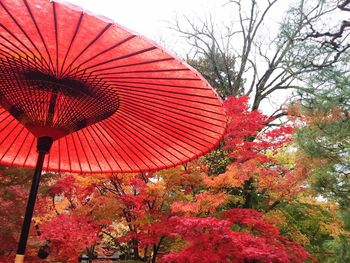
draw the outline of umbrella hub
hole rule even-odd
[[[95,76],[84,74],[77,76],[63,76],[58,78],[52,74],[30,67],[23,69],[23,65],[18,65],[18,59],[9,63],[0,60],[0,65],[5,65],[0,70],[0,105],[6,109],[38,138],[46,136],[57,139],[71,133],[103,120],[114,114],[119,109],[119,100],[116,91],[105,82]]]

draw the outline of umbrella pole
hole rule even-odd
[[[38,156],[37,162],[33,178],[29,198],[27,204],[19,242],[16,256],[15,263],[20,263],[24,262],[24,258],[27,241],[34,208],[37,194],[41,176],[45,156],[49,151],[53,142],[52,138],[48,137],[40,137],[37,142],[37,146]]]

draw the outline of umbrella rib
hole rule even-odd
[[[106,49],[100,52],[88,59],[78,65],[77,68],[79,68],[83,65],[95,59],[101,55],[121,45],[127,42],[136,37],[136,35],[131,35],[125,39],[113,45],[113,46]]]
[[[212,143],[203,137],[209,137],[213,139],[215,139],[214,138],[201,132],[199,132],[195,129],[187,128],[183,129],[179,128],[180,127],[183,127],[180,123],[174,123],[180,126],[178,127],[171,125],[173,124],[170,123],[173,123],[171,120],[156,116],[157,118],[156,119],[153,115],[145,114],[141,109],[141,111],[125,110],[129,115],[133,115],[138,116],[139,121],[140,120],[147,119],[154,122],[155,121],[156,121],[163,124],[164,120],[168,122],[167,126],[177,130],[186,134],[190,134],[193,137],[197,138],[198,140],[207,144],[208,144]],[[197,141],[196,142],[196,143],[200,144],[204,147],[208,146],[203,144]],[[195,133],[200,133],[200,135],[195,135],[197,134]],[[203,136],[199,136],[201,135],[205,135]]]
[[[188,158],[190,157],[181,152],[177,149],[167,143],[163,140],[161,139],[163,135],[160,133],[155,129],[151,129],[152,131],[158,135],[159,135],[158,140],[167,145],[182,155],[186,156]],[[141,124],[141,123],[136,120],[130,120],[135,118],[129,118],[129,121],[132,121],[134,125],[135,124],[136,124],[140,130],[144,131],[143,135],[143,137],[149,137],[144,135],[145,134],[147,134],[147,132],[143,127]],[[186,150],[187,150],[193,154],[195,154],[195,153],[185,147],[170,139],[171,137],[169,133],[162,131],[170,137],[166,137],[169,141]],[[131,130],[127,129],[136,137],[137,137],[143,141],[145,141],[141,138]],[[112,121],[120,123],[118,119],[115,118],[115,119],[110,120]],[[178,157],[175,156],[175,159],[176,157],[179,161]],[[169,153],[173,155],[172,153],[168,151]],[[158,143],[153,142],[156,144]],[[131,126],[129,125],[128,125],[129,127]],[[201,149],[196,149],[199,150]]]
[[[102,134],[98,128],[97,125],[94,125],[87,127],[87,129],[91,128],[91,129],[95,134],[101,143],[102,143],[106,150],[117,165],[119,167],[120,171],[124,171],[123,170],[119,164],[119,162],[115,159],[113,154],[112,154],[110,150],[106,145],[104,141],[103,141],[95,130],[95,128],[98,129],[99,133]],[[126,162],[120,154],[116,151],[108,140],[107,141],[109,144],[121,158],[127,164]],[[130,166],[129,168],[131,169]]]
[[[62,98],[64,99],[61,99],[61,107],[59,109],[61,112],[61,116],[63,119],[64,122],[64,119],[75,119],[76,121],[76,115],[75,111],[70,108],[66,108],[62,107],[62,105],[67,105],[66,101],[70,101],[65,97]],[[74,107],[79,103],[86,104],[87,107],[86,108],[84,111],[80,111],[80,113],[83,117],[84,116],[84,112],[85,113],[89,110],[91,110],[89,106],[93,106],[90,104],[92,103],[90,100],[90,103],[86,103],[84,102],[88,101],[88,97],[84,97],[84,98],[75,104]],[[62,122],[62,120],[59,115],[57,122]]]
[[[76,72],[79,73],[82,71],[90,70],[90,69],[103,65],[108,64],[108,63],[120,60],[141,54],[157,49],[157,48],[153,46],[153,47],[148,48],[131,53],[115,58],[104,61],[90,66]],[[93,70],[90,72],[94,73],[105,69],[100,69],[102,70]]]
[[[50,151],[47,155],[46,153],[47,159],[47,165],[45,169],[47,171],[49,169],[50,159]]]
[[[133,145],[136,150],[147,159],[151,161],[153,164],[154,165],[158,167],[159,166],[155,163],[144,154],[144,152],[140,151],[139,148],[135,147],[135,145],[127,139],[128,143],[130,143],[130,145]],[[131,148],[129,148],[140,160],[148,169],[149,171],[150,169],[150,168],[147,163],[148,162],[143,161],[143,159],[139,157],[139,155],[134,152]],[[128,138],[132,139],[134,143],[135,142],[140,146],[146,150],[140,143],[133,138],[131,137]],[[104,123],[104,125],[108,125],[107,129],[108,128],[111,132],[112,129],[109,126],[110,126],[109,123]],[[126,139],[128,137],[126,137],[120,133],[119,134],[119,135]],[[156,157],[152,155],[154,157],[162,163],[162,161],[157,158]],[[119,121],[118,124],[120,124]],[[147,144],[146,141],[145,143]],[[121,126],[123,126],[122,124]]]
[[[33,63],[29,58],[27,55],[26,58],[23,58],[15,49],[11,48],[15,46],[14,45],[11,41],[0,35],[0,37],[4,39],[5,41],[5,42],[9,43],[12,47],[6,45],[2,43],[0,43],[0,47],[1,46],[8,50],[7,51],[3,50],[0,50],[0,51],[4,56],[4,58],[0,58],[0,59],[3,64],[4,67],[6,63],[5,61],[7,61],[7,64],[9,59],[15,61],[17,55],[18,59],[26,59],[27,65],[29,65],[35,66],[35,62],[34,65],[33,64]],[[18,47],[16,47],[22,54],[26,53]],[[22,68],[24,66],[22,62],[21,64]],[[11,65],[6,65],[6,66],[10,66]],[[39,66],[38,68],[40,68]],[[42,67],[41,69],[43,69]]]
[[[57,99],[56,104],[57,105],[56,108],[57,112],[61,113],[57,115],[56,123],[63,123],[65,118],[68,119],[72,119],[75,115],[74,113],[75,111],[69,108],[65,108],[63,105],[67,105],[67,98],[61,96]],[[68,114],[67,112],[68,110]]]
[[[33,139],[28,152],[23,165],[24,167],[27,162],[31,151],[33,147],[34,143],[36,140],[36,139],[34,136],[32,137]]]
[[[188,146],[188,145],[195,149],[199,151],[201,151],[201,149],[197,147],[198,146],[192,144],[193,138],[190,138],[186,136],[187,135],[182,136],[174,131],[173,132],[174,134],[169,133],[165,126],[159,124],[159,126],[155,126],[153,122],[152,121],[148,121],[148,117],[147,119],[144,119],[141,121],[149,125],[149,129],[158,134],[159,134],[158,130],[159,130],[168,135],[170,138],[175,137],[178,141],[182,142]],[[131,117],[128,118],[134,119],[134,122],[139,123],[140,126],[142,124],[136,120],[139,120],[139,118],[131,115],[127,115]],[[175,141],[175,142],[168,138],[170,141],[183,148],[186,149],[184,146]],[[187,140],[191,142],[192,143],[185,142],[184,143],[183,138],[186,138]],[[204,147],[206,146],[196,141],[194,142]],[[189,151],[194,154],[196,153],[188,149],[187,150]],[[185,133],[185,132],[180,130],[181,132]],[[160,134],[160,136],[164,136],[162,135]],[[126,114],[121,113],[124,115]]]
[[[114,69],[124,68],[128,68],[136,66],[146,65],[156,63],[168,61],[175,60],[174,58],[164,58],[160,59],[157,59],[148,61],[144,61],[135,63],[127,64],[112,66],[100,69],[97,69],[90,72],[94,73],[104,71],[106,71]]]
[[[89,141],[84,131],[84,129],[82,129],[81,132],[83,136],[84,136],[91,151],[99,167],[101,172],[103,171],[103,170],[99,161],[95,153],[95,152],[91,146],[90,141],[90,139]]]
[[[213,121],[218,122],[225,124],[227,122],[219,117],[222,115],[217,114],[210,110],[203,108],[192,107],[188,105],[185,105],[164,99],[158,99],[158,101],[153,97],[148,96],[142,97],[138,94],[134,95],[135,94],[129,94],[119,93],[121,99],[126,99],[133,102],[137,105],[142,104],[138,107],[144,107],[142,106],[147,105],[153,108],[156,108],[162,111],[172,112],[172,113],[180,115],[189,118],[197,120],[201,122],[207,123],[214,126],[221,127],[223,125],[212,123],[208,119]],[[204,114],[206,111],[210,116]],[[218,115],[220,116],[215,116],[214,114]],[[154,104],[158,103],[158,105]],[[199,112],[203,112],[202,114]],[[176,108],[179,107],[181,108]]]
[[[16,106],[18,106],[17,102],[17,97],[13,94],[9,92],[5,94],[9,95],[8,96],[8,98],[11,100],[3,99],[6,101],[11,105],[11,107],[15,106],[17,108]],[[7,79],[5,82],[5,84],[6,84],[14,90],[12,91],[20,91],[21,93],[21,89],[19,88],[17,88],[22,86],[20,84],[17,79],[17,77],[15,80],[18,86],[16,88],[12,85],[11,84],[13,83],[8,83]],[[30,103],[28,102],[29,103],[24,102],[25,106],[27,106],[30,108],[32,107]],[[17,118],[21,116],[16,116]],[[23,92],[22,94],[19,95],[23,95]],[[31,106],[28,106],[29,104]],[[10,108],[9,110],[11,110]]]
[[[110,126],[108,122],[101,122],[101,126],[104,125],[105,127],[106,128],[123,143],[125,147],[131,151],[147,168],[148,166],[144,161],[132,148],[133,147],[128,147],[128,145],[124,143],[126,141],[131,145],[133,145],[136,150],[137,148],[129,141],[128,137],[120,133],[119,130],[115,130],[115,132],[112,128],[108,127]],[[129,154],[122,148],[126,154],[132,161],[137,166],[138,170],[142,170],[138,164],[134,161],[134,158],[131,158]],[[115,141],[114,137],[112,135],[111,138]],[[122,136],[123,140],[120,139]],[[141,154],[143,154],[142,152]]]
[[[40,95],[40,91],[36,90],[32,88],[30,88],[29,87],[28,92],[30,95],[30,97],[34,97],[36,99],[32,100],[36,102],[38,107],[34,107],[34,106],[29,99],[26,104],[25,100],[22,101],[22,103],[26,105],[30,110],[29,112],[32,113],[33,117],[33,119],[42,120],[45,118],[45,114],[46,115],[48,110],[47,107],[40,107],[40,102],[43,103],[43,98],[40,99],[42,100],[39,100],[41,96]],[[27,86],[30,87],[30,83],[27,83]],[[47,95],[46,100],[47,102],[49,99]],[[19,86],[23,86],[19,83],[18,84]]]
[[[49,64],[49,69],[51,64],[52,66],[53,64],[52,60],[51,55],[48,49],[45,41],[39,28],[37,23],[31,10],[27,1],[28,0],[23,0],[28,12],[30,15],[37,31],[39,35],[44,46],[46,52],[49,58],[50,63]]]
[[[60,75],[62,75],[63,71],[63,69],[65,65],[68,55],[69,54],[74,41],[75,41],[76,36],[80,27],[82,20],[84,16],[84,15],[82,12],[79,18],[78,23],[77,23],[75,31],[71,40],[68,48],[63,61],[61,67],[60,71]]]
[[[181,125],[181,122],[189,125],[194,126],[201,129],[203,127],[193,123],[186,121],[183,120],[173,116],[170,116],[161,112],[155,112],[150,109],[149,111],[147,108],[140,108],[139,111],[140,113],[141,111],[141,115],[146,113],[147,112],[151,113],[146,115],[153,116],[157,116],[161,119],[169,121],[173,121],[172,118],[180,122],[176,123],[178,122],[173,122],[175,123],[179,125]],[[216,138],[214,135],[214,137],[205,133],[197,131],[199,132],[197,133],[201,133],[202,135],[210,137],[214,139]],[[209,130],[214,133],[221,134],[221,133],[211,129],[207,128],[205,129],[208,130]],[[125,105],[125,107],[129,108],[131,112],[136,108],[139,108],[139,107],[130,108],[128,105]],[[195,128],[194,128],[190,128],[188,129],[195,130]],[[169,119],[164,117],[169,117],[172,119]],[[160,116],[156,114],[161,114]]]
[[[18,121],[16,124],[16,121],[14,127],[10,130],[6,136],[3,136],[5,137],[1,140],[0,145],[2,145],[3,144],[5,140],[7,140],[10,135],[12,135],[12,132],[17,128],[20,123]],[[4,128],[5,128],[9,127],[8,126],[4,127],[1,131],[1,134],[3,134],[2,132]],[[13,119],[8,125],[14,121],[16,119]],[[1,157],[0,159],[2,159]]]
[[[11,166],[15,163],[14,162],[16,159],[23,146],[27,139],[29,134],[29,132],[30,131],[26,130],[27,132],[24,139],[21,144],[20,147],[19,147],[17,152],[14,157],[12,161]]]
[[[201,82],[202,80],[199,78],[190,78],[176,77],[178,78],[172,77],[145,77],[123,76],[116,76],[114,77],[110,77],[107,79],[126,79],[149,80],[167,80],[167,81],[171,80],[178,81],[176,80],[191,81],[197,81]],[[105,73],[102,75],[113,75],[113,73]]]
[[[211,91],[211,89],[209,86],[205,87],[201,87],[182,85],[174,85],[163,83],[142,82],[138,81],[124,81],[112,80],[114,79],[113,78],[109,78],[108,81],[110,83],[125,84],[133,84],[148,85],[166,87],[171,87],[189,89],[193,89],[200,90]],[[113,79],[111,80],[109,79]]]
[[[78,132],[76,133],[75,133],[78,138],[79,143],[82,149],[83,153],[84,154],[88,165],[90,170],[91,173],[92,171],[92,170],[89,159],[87,155],[84,147],[81,141],[80,135],[79,135],[80,133]]]
[[[216,116],[212,117],[213,113],[212,111],[208,111],[204,109],[200,109],[183,105],[179,105],[186,108],[190,108],[191,109],[204,111],[212,114],[209,115],[211,116],[204,115],[200,113],[191,111],[186,109],[182,109],[176,108],[170,109],[168,104],[159,103],[159,101],[167,102],[171,104],[174,104],[170,102],[165,100],[161,100],[157,101],[158,105],[155,105],[155,101],[149,100],[142,98],[141,100],[140,96],[131,96],[129,97],[134,99],[132,100],[143,104],[144,105],[148,105],[157,108],[157,109],[169,111],[175,113],[173,114],[178,114],[185,117],[189,117],[193,119],[213,125],[218,127],[222,127],[222,125],[212,123],[202,119],[203,118],[209,119],[215,121],[221,122],[222,123],[226,123],[226,121],[219,118],[216,118]],[[183,114],[183,112],[190,114],[195,116],[191,116]],[[198,116],[203,117],[200,119],[196,118],[196,116]],[[175,104],[178,105],[180,104]],[[162,107],[159,106],[164,106]],[[218,115],[220,114],[215,114]]]
[[[37,117],[39,116],[35,114],[39,114],[39,112],[35,110],[33,103],[30,102],[32,101],[22,100],[20,101],[23,103],[24,109],[23,109],[25,113],[27,113],[26,109],[27,111],[29,108],[29,112],[33,113],[32,117]],[[17,98],[16,96],[11,96],[9,92],[8,97],[12,97],[12,101],[13,100],[11,104],[13,104],[13,106],[17,106],[18,109],[18,102],[17,104],[15,103]],[[17,93],[20,93],[24,90],[20,88],[22,87],[22,86],[20,82],[16,79],[17,84],[19,88],[13,89],[20,91]],[[28,92],[30,93],[31,89],[30,88]],[[22,93],[21,95],[23,96],[24,94]]]
[[[116,122],[120,125],[124,127],[126,129],[136,137],[138,138],[159,154],[169,161],[170,163],[174,164],[171,159],[170,159],[160,152],[154,147],[147,143],[147,140],[142,140],[142,139],[139,135],[134,133],[131,129],[126,128],[120,121],[119,123],[119,119],[113,119],[112,121]],[[152,143],[156,145],[160,148],[162,148],[157,142],[152,139],[152,137],[145,136],[145,133],[142,133],[142,134],[144,138],[148,138]],[[163,149],[167,152],[174,157],[180,161],[182,160],[180,159],[172,153],[170,152],[166,149]],[[171,145],[168,144],[163,142],[164,144],[174,149]],[[142,146],[142,145],[138,143],[139,145],[147,151],[147,149]],[[153,157],[157,158],[157,157],[152,154]],[[163,141],[159,138],[158,139],[159,141]],[[148,157],[144,155],[147,159],[149,159]],[[130,127],[132,126],[128,125],[126,126]],[[180,151],[179,153],[183,155]],[[143,129],[140,130],[144,131]],[[175,150],[177,151],[176,148]],[[159,158],[158,160],[160,161]],[[165,165],[164,162],[163,164]]]
[[[90,112],[91,114],[91,109],[94,105],[94,104],[91,100],[89,104],[88,102],[84,104],[86,105],[86,106],[85,110],[81,111],[79,112],[84,115],[86,112],[87,116]],[[96,98],[96,100],[100,99],[102,95],[103,94],[98,94]],[[85,99],[79,102],[83,102],[88,100],[88,98]],[[92,107],[89,107],[90,106]]]
[[[140,117],[142,121],[155,128],[155,129],[159,128],[153,125],[155,119],[153,118],[148,118],[148,116],[145,118],[142,114],[140,115],[136,112],[130,111],[126,111],[127,114],[121,113],[119,113],[128,116],[134,116],[135,119],[140,120]],[[167,127],[162,125],[163,122],[158,120],[157,121],[161,123],[157,123],[158,125],[159,126],[164,128],[165,130],[161,130],[167,134],[166,129],[169,127]],[[188,134],[188,131],[185,131],[176,127],[169,125],[170,127],[179,131],[185,134]],[[209,142],[199,137],[191,134],[191,136],[195,137],[200,140],[202,141]],[[190,138],[185,135],[181,136],[183,137],[191,141],[192,140],[193,142],[193,138]],[[204,147],[206,147],[207,146],[201,143],[202,142],[194,141],[198,144]],[[196,150],[201,150],[195,146],[191,145],[192,147],[198,149]],[[173,133],[177,134],[176,132]],[[149,120],[149,122],[146,121]]]
[[[52,3],[53,13],[54,21],[55,35],[56,51],[56,74],[58,74],[58,61],[59,51],[58,38],[58,34],[57,17],[56,8],[56,4],[53,0],[51,3]]]
[[[195,154],[195,152],[190,149],[188,149],[185,145],[195,149],[199,151],[201,151],[201,149],[191,143],[190,143],[183,141],[183,138],[190,140],[187,136],[181,136],[177,133],[173,131],[173,134],[169,133],[166,129],[161,129],[166,127],[159,125],[161,128],[154,126],[152,121],[143,120],[144,123],[148,124],[148,128],[152,131],[160,136],[160,139],[162,136],[166,136],[166,139],[173,143],[179,147],[188,151],[193,154]],[[142,124],[139,120],[139,119],[131,115],[129,119],[132,119],[134,123],[137,123],[140,128],[140,129],[145,130],[142,128]],[[170,146],[172,148],[184,155],[183,153],[178,151],[177,149]],[[183,142],[183,145],[179,144],[179,142]],[[196,142],[197,143],[201,145],[203,144]],[[175,139],[177,140],[173,140],[173,136]],[[162,133],[158,132],[161,131]]]
[[[70,136],[72,140],[74,149],[75,149],[76,157],[77,155],[78,162],[80,169],[80,173],[84,172],[83,171],[81,165],[81,163],[77,149],[75,141],[73,134],[70,134]]]
[[[43,119],[46,113],[46,108],[44,107],[40,107],[40,103],[44,102],[41,100],[39,100],[40,96],[40,92],[32,88],[28,89],[28,91],[30,95],[30,97],[34,97],[33,102],[37,103],[37,107],[34,107],[33,103],[31,103],[28,99],[26,104],[24,99],[23,102],[27,107],[29,109],[28,114],[29,112],[33,114],[33,119]],[[19,83],[18,83],[21,88],[23,86]],[[29,84],[30,86],[30,83],[27,83],[27,85]],[[25,90],[25,87],[22,89]],[[37,109],[41,109],[41,111],[39,110]]]
[[[61,140],[59,140],[57,141],[58,153],[58,171],[62,170],[61,169]]]
[[[100,73],[99,76],[117,75],[122,74],[127,74],[144,73],[151,73],[168,72],[172,72],[187,71],[191,71],[190,69],[186,68],[170,68],[168,69],[147,70],[143,70],[125,71],[118,71],[107,73]],[[100,69],[102,70],[98,70],[99,71],[104,71],[104,69]],[[94,71],[92,71],[93,73],[97,72],[97,70]],[[177,79],[176,77],[175,79]],[[198,80],[200,80],[199,78]]]
[[[26,65],[28,68],[32,66],[35,68],[40,69],[42,71],[46,70],[45,69],[42,64],[42,63],[37,64],[37,62],[35,62],[39,59],[37,57],[33,57],[33,59],[28,56],[26,56],[26,59],[25,57],[27,63],[26,64]],[[20,58],[22,59],[21,56]]]
[[[192,149],[196,149],[197,151],[201,151],[201,148],[198,147],[202,146],[200,147],[206,148],[207,146],[197,140],[193,140],[195,139],[187,136],[188,135],[183,135],[187,133],[180,130],[180,133],[175,133],[177,132],[173,131],[172,132],[177,135],[172,135],[178,139],[179,139],[180,135],[183,134],[182,139],[184,145],[181,146],[186,149],[188,149],[190,146]],[[165,129],[167,128],[163,126],[159,123],[157,123],[159,127],[160,125],[162,128],[152,126],[152,122],[149,120],[144,120],[145,123],[154,128],[149,128],[153,131],[158,129],[167,134],[171,134],[164,130]],[[196,144],[199,145],[199,146],[194,145]],[[185,138],[187,141],[184,140]],[[190,151],[191,153],[191,150],[187,150]],[[198,138],[199,137],[195,138],[198,139]],[[185,144],[187,146],[184,146]]]
[[[0,159],[1,161],[10,149],[13,144],[13,142],[17,140],[17,139],[23,130],[24,128],[22,125],[21,129],[13,139],[12,143],[9,145],[1,157]],[[12,133],[15,129],[16,128],[19,126],[19,122],[11,132],[10,134],[13,135]],[[2,141],[1,144],[3,143]]]
[[[9,40],[3,36],[0,35],[1,38],[5,40],[5,42],[10,44],[12,47],[16,47],[22,54],[25,54],[25,52]],[[20,58],[22,57],[18,52],[2,43],[0,43],[0,45],[4,47],[10,51],[15,54]],[[8,56],[12,58],[12,59],[16,59],[15,58],[11,53],[1,50],[2,53],[5,53],[5,56],[8,57]],[[32,65],[34,63],[32,62],[30,57],[26,55],[26,59],[28,63],[28,65]],[[38,68],[41,68],[39,69],[44,70],[42,63]],[[35,66],[35,63],[34,64]]]
[[[25,36],[30,42],[40,55],[42,59],[44,57],[38,48],[29,36],[25,31],[14,17],[8,10],[2,2],[0,2],[0,4],[6,12]],[[35,57],[34,53],[13,34],[6,28],[2,25],[1,25],[4,29],[16,39],[23,47],[27,48],[30,53]],[[49,65],[45,59],[44,61],[47,67],[47,69],[49,69]]]
[[[36,100],[31,101],[23,99],[22,99],[20,103],[23,103],[23,111],[29,115],[32,115],[33,118],[40,118],[39,113],[40,115],[40,111],[37,111],[34,105],[32,105],[39,102]],[[25,97],[25,89],[22,89],[23,87],[19,81],[17,81],[18,88],[15,89],[19,91],[18,93],[22,93],[21,96],[22,98]],[[28,92],[30,96],[31,98],[32,96],[32,89],[28,89],[27,93]],[[13,99],[15,101],[17,96],[13,96],[12,100]],[[18,104],[14,104],[17,106],[18,108]],[[34,95],[36,95],[35,93]],[[30,113],[32,114],[29,114]]]
[[[126,64],[116,66],[105,68],[102,70],[107,70],[121,68],[126,68],[136,66],[146,65],[156,63],[168,61],[175,60],[174,58],[170,57],[168,58],[158,59],[147,61],[140,62],[136,63]],[[93,71],[93,72],[97,72],[101,70],[95,70],[97,71]]]
[[[14,118],[10,120],[9,123],[7,123],[5,127],[3,127],[0,131],[1,134],[4,130],[5,129],[14,121],[17,119]],[[5,119],[1,120],[1,122],[0,123],[7,119],[9,116],[12,116],[10,115],[8,115]],[[1,145],[2,143],[3,142],[0,143]]]
[[[110,22],[108,25],[103,28],[101,32],[99,32],[97,36],[79,53],[71,62],[64,72],[64,74],[70,75],[69,74],[74,70],[69,70],[68,74],[67,71],[67,70],[71,68],[78,58],[88,49],[106,32],[112,25]]]
[[[113,146],[109,140],[107,140],[108,142],[111,146],[119,155],[123,160],[127,166],[128,166],[130,170],[133,170],[129,164],[129,162],[124,159],[123,155],[119,153],[118,149],[121,149],[131,160],[137,166],[136,164],[125,151],[124,148],[118,147],[119,146],[120,146],[113,136],[112,137],[109,131],[112,132],[112,131],[103,129],[115,143],[117,146],[116,148],[114,144]],[[98,126],[96,125],[94,125],[99,131],[102,135],[103,134],[100,130]],[[103,121],[101,121],[100,123],[99,121],[99,126],[102,128]],[[118,139],[120,138],[117,135]]]
[[[90,128],[89,130],[87,126],[86,130],[89,134],[96,147],[93,149],[95,149],[100,152],[100,153],[105,161],[109,167],[111,171],[113,170],[111,165],[110,164],[108,160],[104,154],[101,150],[95,139],[90,130]],[[94,151],[92,149],[91,145],[90,148],[94,153]],[[97,159],[96,156],[95,158]],[[102,169],[101,170],[102,172]]]
[[[80,112],[80,113],[84,115],[84,113],[90,113],[91,111],[91,107],[89,107],[90,105],[93,106],[94,102],[92,101],[89,102],[89,98],[87,97],[86,97],[82,100],[80,100],[80,103],[84,103],[86,106],[84,110]],[[96,94],[95,92],[96,97],[94,98],[97,100],[101,98],[102,98],[103,94],[102,93],[98,93]],[[86,103],[83,102],[87,101],[86,102]]]
[[[70,171],[72,171],[72,167],[70,153],[68,145],[67,136],[64,137],[64,138],[66,146],[67,151],[67,155],[69,162],[69,167]]]
[[[4,109],[3,110],[0,114],[0,116],[5,113],[7,113],[9,112],[5,109],[0,107],[0,109]],[[9,114],[6,118],[11,115]],[[2,121],[1,119],[0,124]]]
[[[204,104],[217,107],[220,105],[207,102],[206,102],[198,100],[192,100],[188,98],[181,98],[164,94],[154,93],[156,92],[150,92],[149,89],[146,89],[138,88],[142,90],[131,90],[129,89],[134,87],[126,86],[119,86],[119,85],[115,87],[117,87],[119,91],[121,90],[125,90],[128,92],[140,93],[142,94],[146,93],[152,95],[174,99],[179,99],[183,101],[200,104],[200,105]],[[180,94],[182,95],[190,97],[197,97],[202,98],[205,96],[198,96],[194,94]],[[162,93],[175,94],[177,93],[173,92],[169,91],[169,92],[166,91]]]
[[[149,90],[152,91],[158,91],[162,93],[166,93],[173,94],[181,95],[185,96],[194,97],[204,98],[217,101],[217,98],[215,97],[203,95],[193,94],[181,92],[172,91],[168,90],[152,88],[148,87],[143,87],[127,85],[119,86],[118,84],[118,89],[122,88],[123,89],[128,90],[128,88],[139,90],[146,91],[151,94],[154,94],[159,95],[156,93],[148,92]],[[198,100],[188,100],[194,102],[198,102]],[[218,105],[216,104],[211,104],[214,105]],[[201,103],[203,103],[202,100]],[[160,95],[163,96],[165,95]]]
[[[9,53],[6,52],[2,50],[0,50],[0,55],[4,56],[5,57],[9,56]]]
[[[219,127],[222,127],[222,125],[216,124],[196,117],[196,116],[200,116],[200,117],[209,119],[211,120],[220,122],[224,124],[227,122],[221,119],[209,116],[204,115],[199,113],[183,109],[173,108],[171,109],[168,104],[168,107],[166,104],[158,103],[158,105],[157,105],[152,101],[142,98],[142,99],[138,97],[132,96],[132,98],[134,98],[130,100],[137,104],[140,103],[143,105],[148,105],[152,107],[152,108],[156,108],[162,111],[166,111],[183,116],[189,118],[203,122]],[[188,115],[183,113],[187,113],[191,115]],[[180,112],[173,111],[176,110]],[[127,99],[131,98],[131,95],[130,97]],[[162,106],[164,107],[159,107]]]
[[[214,111],[203,108],[200,108],[184,104],[179,103],[174,101],[169,102],[169,100],[157,98],[157,99],[151,96],[145,96],[141,94],[142,96],[142,97],[138,94],[134,95],[133,93],[129,94],[128,92],[118,91],[119,95],[127,98],[131,97],[132,98],[141,98],[142,100],[150,102],[152,106],[155,103],[149,100],[144,100],[144,98],[153,99],[159,101],[171,103],[171,104],[197,110],[201,111],[205,111],[209,113],[214,114],[221,116],[224,116],[224,114],[215,112]],[[165,106],[167,105],[161,104]],[[217,105],[214,106],[218,107]]]

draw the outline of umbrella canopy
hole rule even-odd
[[[226,120],[222,104],[216,93],[198,73],[175,56],[170,54],[151,41],[123,27],[104,17],[94,15],[76,6],[58,1],[34,0],[0,0],[0,163],[26,167],[35,167],[37,161],[36,148],[36,138],[49,137],[53,139],[53,144],[42,165],[45,170],[77,172],[132,172],[157,170],[181,164],[204,154],[217,145],[225,130]]]
[[[222,104],[216,93],[196,71],[152,42],[132,32],[104,17],[94,15],[68,3],[44,0],[0,0],[0,163],[10,165],[36,168],[34,174],[15,261],[23,263],[27,240],[42,170],[101,173],[112,172],[137,172],[157,170],[181,164],[204,154],[218,144],[225,130],[226,120]]]

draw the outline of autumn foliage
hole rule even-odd
[[[98,236],[99,230],[98,224],[89,216],[80,216],[72,214],[60,214],[51,221],[41,224],[40,229],[43,233],[40,237],[42,241],[49,240],[51,248],[50,252],[52,257],[70,262],[76,262],[78,255],[83,252],[89,247],[93,245],[100,240]]]
[[[225,106],[228,117],[228,128],[222,146],[216,150],[219,154],[207,159],[203,158],[195,160],[185,165],[154,173],[98,175],[79,175],[63,174],[51,177],[44,185],[37,205],[35,219],[37,228],[31,232],[30,247],[38,248],[44,245],[49,246],[49,257],[45,260],[60,260],[75,263],[80,254],[101,255],[111,255],[117,252],[122,258],[140,260],[146,262],[279,262],[307,262],[316,258],[304,248],[313,249],[311,235],[305,226],[293,223],[293,217],[297,215],[295,205],[300,206],[311,193],[304,187],[309,167],[303,158],[299,158],[293,145],[293,135],[295,128],[289,124],[270,129],[266,126],[272,121],[259,111],[249,111],[247,97],[231,98],[225,100]],[[316,223],[321,228],[325,225],[332,225],[332,231],[329,227],[322,232],[323,236],[332,237],[335,228],[342,228],[339,224],[329,224],[330,220],[337,222],[333,213]],[[212,161],[226,165],[222,172],[208,173]],[[7,199],[4,190],[1,194],[3,206],[10,207],[16,200]],[[3,248],[1,256],[6,254],[11,258],[11,249]],[[7,232],[2,229],[0,240],[14,237],[6,236]],[[16,187],[9,189],[20,198]],[[30,250],[31,255],[35,257],[37,250]],[[4,215],[0,215],[0,220],[5,220]],[[222,162],[214,158],[225,158]],[[304,217],[306,224],[310,218]],[[314,211],[315,207],[306,211]],[[9,224],[8,229],[14,228]]]
[[[170,234],[178,236],[187,242],[187,246],[183,249],[177,252],[173,252],[163,257],[162,262],[218,262],[261,262],[303,262],[310,257],[308,254],[299,244],[290,241],[285,237],[280,235],[278,229],[263,220],[261,213],[251,209],[231,209],[224,212],[221,219],[211,217],[201,218],[189,218],[173,217],[169,221],[173,229]]]

